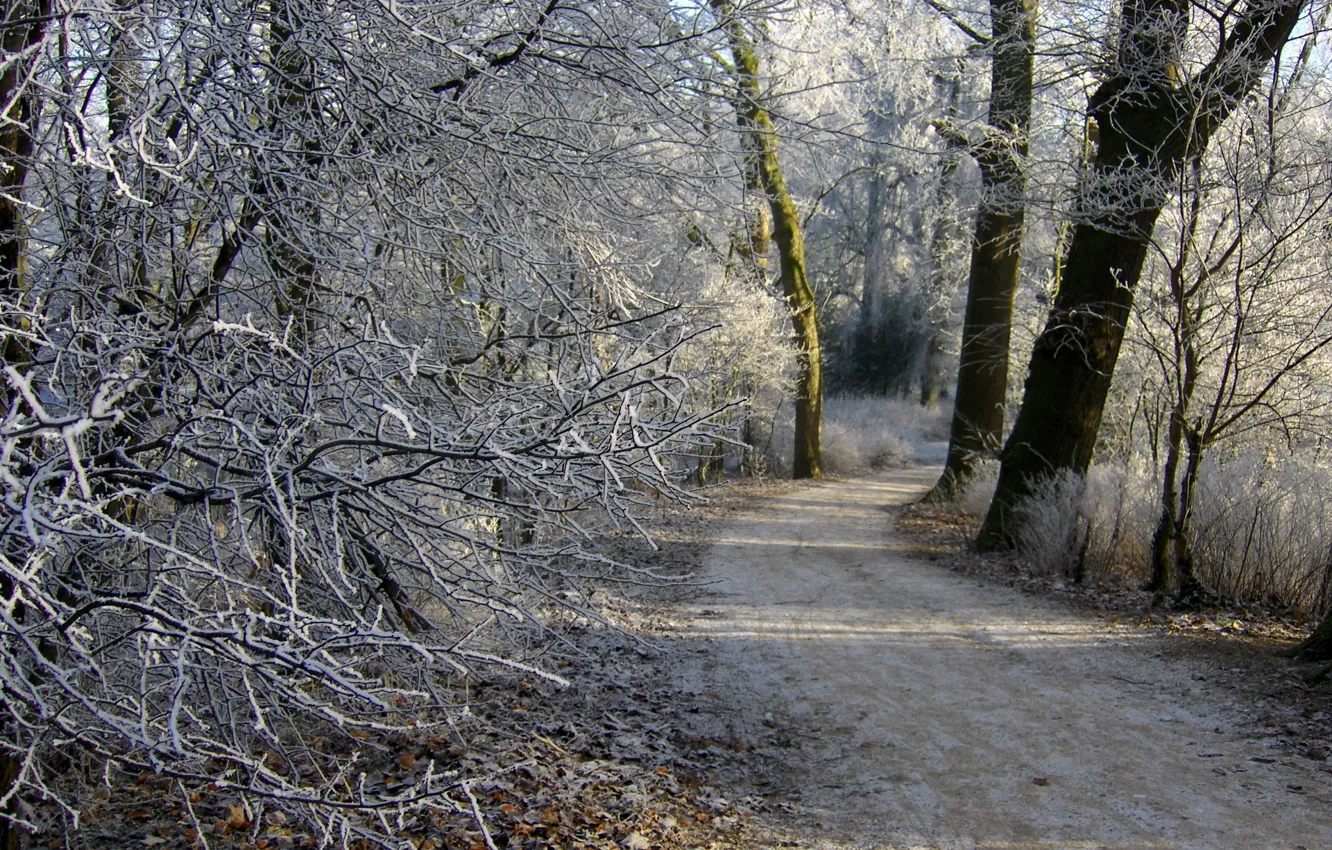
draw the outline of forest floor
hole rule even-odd
[[[653,610],[646,632],[657,649],[636,675],[656,680],[683,738],[712,753],[706,779],[735,803],[746,829],[731,838],[740,846],[823,848],[1174,848],[1185,849],[1332,848],[1332,768],[1328,768],[1329,692],[1305,685],[1276,651],[1287,643],[1214,624],[1177,633],[1179,618],[1062,601],[949,561],[925,535],[898,528],[898,514],[932,483],[939,468],[917,466],[853,479],[771,487],[757,496],[722,496],[704,514],[671,517],[657,528],[665,557],[695,561],[707,585]]]
[[[537,681],[480,681],[470,686],[469,722],[445,739],[366,741],[361,755],[368,783],[410,782],[426,765],[475,778],[400,829],[396,838],[419,850],[754,850],[786,846],[806,850],[951,850],[957,849],[1329,850],[1332,838],[1332,681],[1311,685],[1277,651],[1292,644],[1300,629],[1259,612],[1173,612],[1151,609],[1142,593],[1079,588],[1023,573],[1016,561],[976,557],[949,518],[912,506],[938,473],[938,466],[920,466],[806,484],[749,482],[713,490],[710,502],[689,511],[664,507],[650,523],[657,550],[626,534],[605,537],[611,555],[692,579],[674,584],[592,594],[596,616],[555,620],[568,637],[538,660],[575,682],[563,690]],[[302,850],[319,844],[299,826],[208,786],[186,788],[154,775],[119,776],[84,787],[72,767],[67,782],[86,789],[79,829],[46,829],[33,844],[51,850],[98,850],[145,845],[163,850]]]

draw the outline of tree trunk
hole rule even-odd
[[[1181,445],[1182,427],[1177,427],[1172,414],[1167,454],[1162,483],[1162,511],[1152,539],[1150,554],[1151,576],[1145,589],[1157,594],[1167,592],[1173,582],[1171,548],[1177,536],[1178,520],[1178,490],[1176,482]]]
[[[1295,659],[1303,661],[1327,661],[1332,660],[1332,610],[1329,610],[1313,633],[1309,637],[1293,650],[1291,654]]]
[[[859,306],[857,345],[870,346],[882,322],[882,310],[887,262],[885,244],[887,180],[883,171],[885,164],[883,157],[876,154],[871,163],[872,172],[868,186],[867,209],[865,223],[865,239],[861,297]],[[857,359],[868,363],[868,352],[856,351]]]
[[[1083,198],[1062,282],[1044,329],[1034,346],[1021,411],[1004,449],[998,487],[977,541],[982,552],[1012,545],[1017,533],[1015,507],[1038,478],[1066,468],[1083,475],[1090,465],[1107,396],[1152,230],[1183,162],[1202,154],[1212,134],[1256,83],[1260,71],[1282,47],[1299,17],[1304,0],[1292,0],[1252,7],[1233,26],[1214,59],[1191,86],[1179,86],[1175,58],[1187,29],[1187,7],[1172,0],[1138,0],[1124,5],[1118,72],[1100,86],[1089,105],[1099,127],[1099,149]]]
[[[1034,0],[991,0],[993,52],[988,125],[981,143],[967,143],[981,167],[982,199],[975,225],[956,392],[947,459],[943,474],[926,498],[933,501],[955,501],[974,472],[977,460],[997,450],[1003,433],[1013,302],[1017,287],[1025,219],[1026,179],[1023,160],[1027,153],[1032,97],[1036,10]]]
[[[314,136],[318,106],[315,100],[314,61],[300,42],[302,20],[294,2],[283,0],[274,4],[271,27],[273,68],[272,131],[284,150],[297,150],[296,169],[275,167],[270,176],[270,209],[266,212],[265,249],[270,268],[276,279],[275,307],[278,318],[289,321],[296,340],[306,343],[314,332],[313,299],[319,284],[319,273],[308,234],[317,230],[320,215],[318,195],[311,187],[319,185],[318,174],[323,157]]]
[[[939,172],[934,205],[938,212],[931,238],[929,287],[924,294],[923,319],[927,330],[924,336],[920,390],[920,405],[933,408],[947,393],[945,379],[950,333],[949,312],[958,286],[949,273],[950,246],[957,237],[958,223],[958,208],[955,185],[961,146],[950,142],[945,150]],[[947,122],[955,121],[958,115],[961,90],[961,74],[963,69],[959,66],[957,75],[947,78],[948,96]]]
[[[754,45],[728,0],[714,0],[713,7],[721,20],[729,40],[735,64],[741,129],[757,142],[754,149],[761,187],[772,215],[773,239],[779,253],[781,289],[794,327],[798,365],[793,462],[793,478],[821,478],[822,362],[814,294],[806,273],[804,240],[800,216],[780,169],[776,132],[769,113],[763,105],[759,82],[759,63]]]
[[[15,2],[6,3],[4,20],[5,26],[0,44],[9,60],[0,76],[0,104],[7,107],[0,126],[0,228],[0,299],[13,304],[25,290],[26,231],[22,198],[34,145],[34,100],[23,91],[29,83],[32,53],[44,38],[47,20],[51,13],[51,1]],[[0,850],[18,850],[25,832],[9,818],[17,813],[20,800],[14,788],[21,769],[21,760],[9,750],[0,750],[0,796],[12,795],[0,819]],[[33,357],[24,342],[15,335],[7,335],[0,343],[0,365],[26,371]],[[6,580],[0,588],[5,599],[13,599],[13,589]],[[12,399],[7,385],[0,393],[6,410]],[[10,732],[0,728],[0,735],[12,741]],[[26,554],[9,552],[20,563]],[[14,616],[22,617],[24,612],[16,611]]]

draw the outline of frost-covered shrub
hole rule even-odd
[[[1318,615],[1332,603],[1332,470],[1308,457],[1275,457],[1261,447],[1252,447],[1233,455],[1216,454],[1203,459],[1189,525],[1196,576],[1211,590],[1235,600],[1276,602]],[[1101,578],[1113,575],[1130,584],[1145,581],[1149,574],[1150,545],[1161,510],[1159,478],[1146,470],[1109,465],[1093,467],[1086,480],[1068,472],[1042,480],[1016,509],[1021,512],[1020,552],[1042,574]],[[981,479],[971,486],[975,504],[967,508],[977,516],[984,512],[993,485]]]
[[[1039,573],[1048,575],[1072,573],[1085,539],[1085,531],[1082,510],[1085,480],[1072,471],[1064,471],[1035,481],[1029,494],[1018,502],[1015,508],[1019,519],[1018,549]]]
[[[983,518],[992,500],[998,482],[999,462],[990,458],[978,464],[971,478],[966,484],[958,504],[963,512],[978,521]]]
[[[714,421],[725,429],[725,437],[703,454],[673,457],[678,474],[695,476],[701,483],[722,469],[764,473],[769,463],[762,450],[771,442],[774,418],[782,414],[782,400],[791,396],[795,371],[795,350],[790,341],[790,320],[786,306],[769,291],[740,276],[730,274],[709,255],[694,256],[672,276],[687,279],[696,290],[688,294],[697,322],[713,326],[710,331],[687,341],[676,358],[674,367],[691,376],[690,410],[722,410]],[[679,293],[684,286],[676,281],[657,280],[657,286]]]
[[[1133,584],[1145,580],[1150,543],[1159,509],[1155,479],[1147,470],[1116,465],[1092,466],[1086,481],[1082,510],[1088,524],[1086,534],[1090,535],[1083,550],[1083,565],[1086,577],[1093,580],[1108,577],[1116,577]]]
[[[1085,478],[1069,470],[1040,479],[1016,508],[1020,516],[1019,550],[1039,573],[1094,580],[1115,574],[1132,577],[1144,571],[1153,518],[1150,477],[1118,466],[1093,467]]]
[[[1239,599],[1275,601],[1318,614],[1327,609],[1332,578],[1332,470],[1299,457],[1274,458],[1256,447],[1232,457],[1217,456],[1205,460],[1201,469],[1193,521],[1195,566],[1202,583],[1221,594]]]

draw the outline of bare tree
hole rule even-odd
[[[1151,287],[1137,315],[1169,403],[1162,480],[1162,512],[1152,541],[1150,589],[1194,598],[1205,593],[1194,570],[1192,527],[1199,473],[1205,452],[1231,437],[1279,431],[1291,436],[1323,411],[1315,386],[1327,360],[1323,354],[1332,340],[1332,319],[1325,289],[1314,283],[1323,271],[1321,244],[1314,235],[1327,225],[1332,196],[1327,191],[1327,167],[1292,107],[1307,96],[1303,78],[1315,42],[1311,37],[1287,70],[1277,61],[1261,98],[1241,108],[1214,155],[1196,158],[1182,175],[1177,209],[1167,210],[1154,242],[1164,291]]]

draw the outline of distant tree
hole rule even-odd
[[[766,199],[770,210],[773,239],[778,252],[780,287],[791,317],[797,348],[798,375],[796,384],[793,478],[821,478],[821,437],[823,398],[823,371],[816,298],[807,272],[802,219],[781,169],[778,153],[778,134],[761,89],[759,59],[753,37],[729,0],[714,0],[713,7],[727,36],[732,55],[738,119],[744,148],[749,159],[748,170],[750,189]],[[761,247],[766,241],[761,233],[753,242]],[[761,213],[756,219],[761,229],[766,224]]]
[[[954,258],[959,252],[961,217],[958,174],[963,154],[962,147],[954,139],[947,141],[938,166],[934,203],[935,219],[930,239],[928,279],[921,295],[921,366],[919,402],[922,406],[933,407],[948,393],[951,376],[948,370],[948,361],[954,334],[951,320],[952,304],[958,289]],[[944,75],[940,82],[946,93],[943,123],[954,126],[960,118],[960,102],[965,63],[959,60],[952,71]]]

